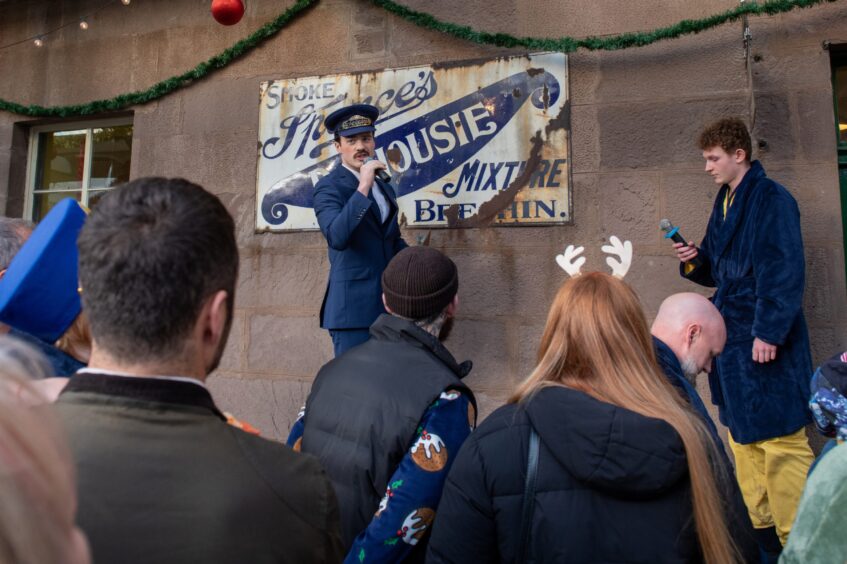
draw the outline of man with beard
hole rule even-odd
[[[744,529],[733,534],[746,536],[749,541],[748,545],[753,546],[758,539],[749,516],[744,510],[745,504],[739,485],[732,477],[732,464],[727,455],[717,429],[696,389],[696,377],[701,372],[711,373],[714,359],[724,350],[727,334],[724,320],[715,306],[703,296],[693,293],[679,293],[670,296],[663,301],[651,328],[656,356],[659,365],[669,382],[702,418],[717,448],[719,460],[714,463],[720,470],[717,486],[724,504],[739,509],[734,511],[738,516],[737,526]]]
[[[76,373],[56,402],[78,470],[79,522],[89,537],[95,562],[145,563],[212,562],[336,562],[341,558],[337,503],[331,485],[317,460],[231,426],[215,404],[204,382],[219,362],[231,325],[238,260],[233,219],[217,197],[183,179],[141,178],[106,194],[90,214],[79,236],[79,281],[93,339],[89,367]]]
[[[397,203],[393,187],[376,176],[387,168],[384,163],[373,159],[375,151],[374,125],[380,111],[372,105],[358,104],[335,110],[325,120],[326,129],[334,134],[334,144],[341,161],[316,184],[314,195],[314,208],[320,228],[327,241],[330,264],[330,273],[320,315],[321,326],[330,332],[336,356],[368,339],[368,329],[377,317],[385,312],[381,299],[380,276],[391,259],[407,245],[401,236],[397,220]]]
[[[716,428],[707,411],[696,389],[696,377],[701,372],[711,373],[713,359],[723,350],[726,340],[726,331],[724,322],[719,312],[711,302],[703,296],[693,293],[679,293],[671,296],[663,301],[651,329],[658,363],[670,382],[697,413],[702,416],[718,445],[722,447]]]
[[[441,342],[446,338],[457,308],[458,272],[454,262],[437,250],[427,247],[413,247],[402,250],[388,265],[382,276],[383,300],[388,313],[379,317],[370,329],[370,340],[326,364],[317,375],[306,403],[304,425],[296,424],[288,443],[317,456],[325,467],[338,495],[342,527],[342,538],[349,562],[375,562],[424,561],[429,529],[441,496],[443,485],[455,455],[475,424],[476,410],[474,395],[461,381],[471,368],[469,360],[459,365]],[[302,438],[298,437],[298,428],[304,428]]]

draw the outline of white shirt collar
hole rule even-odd
[[[180,376],[154,375],[141,375],[118,371],[112,370],[105,370],[94,368],[83,368],[78,371],[78,373],[88,373],[105,375],[109,376],[124,377],[146,378],[185,382],[195,384],[207,390],[208,389],[205,383],[195,378]]]
[[[361,180],[360,175],[359,171],[358,171],[347,165],[347,164],[342,162],[342,166],[352,173],[356,178],[357,180]]]

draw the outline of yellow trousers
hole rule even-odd
[[[814,458],[804,428],[795,433],[749,444],[738,444],[729,435],[729,444],[735,459],[736,477],[753,525],[756,529],[774,526],[781,543],[785,545],[793,522],[805,483],[808,470]]]

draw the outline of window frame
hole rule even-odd
[[[93,151],[93,129],[116,126],[133,126],[133,138],[134,136],[134,121],[133,116],[122,116],[124,117],[107,118],[68,122],[61,122],[37,126],[33,126],[30,130],[28,145],[27,158],[25,197],[23,218],[32,220],[34,201],[36,193],[65,193],[70,194],[81,193],[81,202],[84,206],[88,206],[90,188],[91,162]],[[50,190],[36,191],[34,185],[37,173],[39,137],[43,133],[75,130],[85,130],[85,152],[83,162],[83,176],[80,189],[68,190]],[[94,191],[105,191],[95,187]]]

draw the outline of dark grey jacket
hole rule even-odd
[[[78,522],[89,538],[95,563],[207,563],[338,562],[343,558],[338,531],[337,503],[329,481],[315,458],[295,453],[285,446],[247,433],[227,424],[208,392],[200,386],[186,382],[82,373],[74,375],[56,403],[69,437],[70,446],[77,465],[79,489]]]
[[[427,408],[447,389],[459,390],[468,397],[475,408],[474,395],[460,380],[470,370],[470,362],[460,365],[436,338],[409,321],[385,314],[372,325],[370,340],[333,360],[323,367],[316,378],[307,402],[302,450],[316,455],[326,469],[338,495],[341,517],[342,539],[347,549],[371,521],[390,479],[414,438],[419,423]]]

